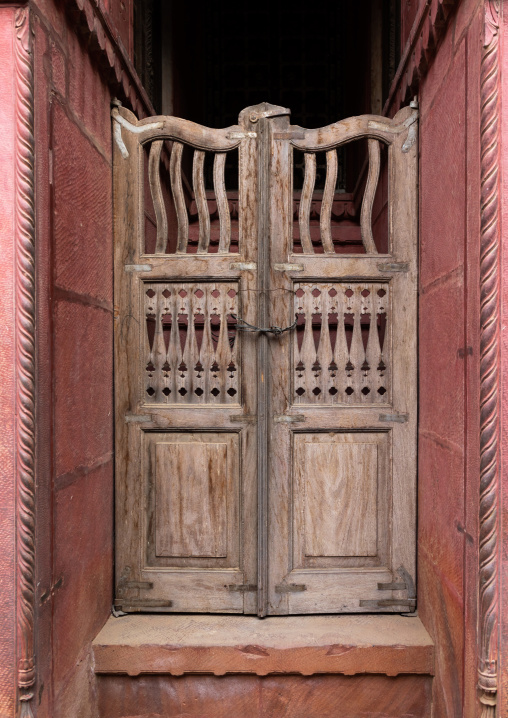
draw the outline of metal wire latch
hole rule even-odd
[[[282,328],[277,326],[273,326],[266,328],[258,327],[247,322],[242,318],[232,314],[231,316],[237,321],[236,327],[238,331],[260,332],[265,333],[271,333],[278,336],[295,328],[297,324],[297,318],[292,325]],[[241,321],[241,324],[237,323]]]

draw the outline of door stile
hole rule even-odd
[[[258,588],[257,595],[258,607],[257,612],[259,617],[266,617],[268,589],[268,417],[269,386],[270,382],[268,368],[268,335],[260,331],[257,335],[257,450],[258,536]],[[268,301],[270,248],[269,243],[270,222],[269,217],[270,158],[270,119],[261,117],[257,123],[258,145],[258,169],[259,173],[258,192],[258,282],[257,288],[258,302],[257,326],[262,327],[269,327],[269,305]]]
[[[291,461],[291,443],[293,420],[299,418],[292,409],[288,393],[288,370],[294,329],[278,335],[270,335],[268,343],[269,378],[270,382],[268,491],[270,508],[268,533],[270,550],[269,561],[269,613],[273,615],[287,613],[289,605],[286,577],[290,570],[286,541],[280,539],[291,534],[291,525],[287,508],[290,504],[290,487],[287,481],[288,467]],[[287,116],[271,120],[270,157],[270,200],[268,208],[270,216],[270,236],[269,294],[270,313],[269,324],[283,329],[292,325],[294,321],[293,300],[291,272],[287,268],[293,224],[292,172],[292,154],[288,138],[289,120]]]

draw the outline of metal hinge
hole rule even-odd
[[[273,419],[274,423],[294,423],[305,422],[306,420],[305,416],[301,414],[297,414],[295,415],[276,415]]]
[[[283,583],[275,586],[275,593],[285,593],[302,592],[307,590],[307,586],[304,584],[289,583],[287,584]]]
[[[167,600],[145,599],[116,599],[114,603],[115,610],[120,610],[124,612],[139,612],[152,610],[160,608],[169,608],[173,606],[173,602]]]
[[[412,577],[402,564],[397,571],[399,575],[399,581],[395,580],[391,582],[380,582],[376,585],[379,591],[407,591],[407,598],[378,599],[360,600],[359,605],[364,608],[379,608],[401,606],[413,613],[416,607],[416,591],[414,582]]]
[[[301,139],[305,139],[305,131],[301,130],[291,130],[287,131],[281,131],[272,133],[275,140],[286,140]]]
[[[230,270],[248,271],[252,271],[256,270],[257,266],[256,262],[235,262],[229,264]]]
[[[409,419],[409,414],[405,413],[395,413],[391,414],[379,414],[379,421],[384,422],[407,423]]]
[[[126,272],[152,272],[153,266],[149,264],[124,264],[124,268]]]
[[[377,264],[377,268],[382,272],[389,272],[391,273],[396,272],[407,273],[409,270],[409,263],[405,262],[390,262],[384,263]]]
[[[360,600],[359,605],[365,608],[374,608],[393,607],[398,606],[412,610],[416,607],[416,599],[383,599],[381,600]]]
[[[153,582],[141,581],[127,581],[122,583],[122,589],[134,589],[151,590],[154,586]]]
[[[284,263],[276,263],[272,266],[275,271],[290,272],[297,272],[304,271],[304,265],[300,264]]]
[[[153,420],[152,415],[125,414],[124,419],[125,423],[148,423]]]
[[[253,592],[258,590],[258,586],[255,584],[230,584],[225,586],[228,591],[235,592]]]
[[[238,139],[253,138],[251,139],[257,138],[257,133],[255,132],[249,132],[233,131],[231,132],[230,132],[226,135],[227,139]]]

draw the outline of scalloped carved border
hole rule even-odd
[[[482,718],[494,718],[496,712],[498,673],[498,656],[497,631],[499,619],[498,570],[499,456],[500,434],[499,400],[500,382],[499,362],[500,346],[500,297],[499,154],[499,115],[500,111],[499,92],[500,81],[499,58],[499,22],[500,0],[484,0],[484,39],[481,66],[480,86],[481,90],[481,229],[480,262],[480,490],[479,583],[479,655],[478,678],[479,698],[482,705]]]
[[[87,38],[88,48],[91,55],[95,56],[108,84],[128,101],[139,119],[155,114],[154,109],[130,59],[118,38],[118,34],[111,22],[105,9],[103,0],[66,0],[66,10],[83,35]]]
[[[410,100],[417,92],[420,82],[426,74],[436,52],[440,41],[445,35],[449,20],[462,0],[428,0],[421,4],[402,55],[398,68],[391,86],[388,98],[383,109],[383,114],[387,115],[389,110],[394,113]]]
[[[26,7],[16,9],[15,20],[15,85],[16,89],[15,230],[16,258],[15,275],[16,311],[15,325],[16,339],[16,459],[17,541],[17,658],[18,718],[29,718],[33,715],[31,705],[35,680],[34,643],[35,543],[35,217],[34,192],[34,101],[30,20],[30,10]]]

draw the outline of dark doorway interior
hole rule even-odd
[[[388,93],[398,60],[400,0],[368,0],[342,1],[332,4],[310,4],[301,0],[289,2],[271,2],[264,0],[251,5],[221,1],[194,4],[163,0],[135,0],[135,66],[158,112],[180,116],[215,128],[235,124],[240,109],[264,101],[292,108],[292,122],[307,127],[321,127],[342,117],[369,112],[379,113]]]

